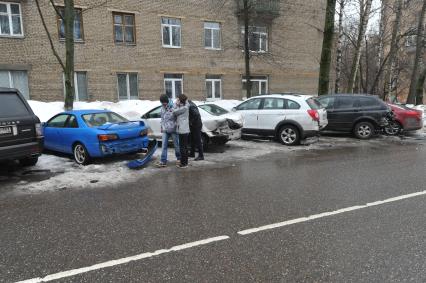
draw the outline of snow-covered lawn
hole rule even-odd
[[[142,115],[151,109],[159,105],[159,101],[143,100],[125,100],[127,101],[113,102],[104,101],[86,102],[74,102],[74,110],[86,109],[90,109],[111,110],[125,117],[130,120],[140,120]],[[43,102],[32,100],[28,100],[29,103],[32,109],[42,122],[46,122],[52,117],[60,112],[64,111],[64,102]],[[242,101],[235,100],[218,100],[213,102],[214,103],[228,110],[230,110]],[[194,101],[198,104],[205,103],[200,101]]]

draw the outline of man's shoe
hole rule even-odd
[[[196,161],[200,161],[204,160],[204,157],[202,157],[198,156],[198,157],[193,160]]]
[[[195,153],[191,153],[187,156],[193,158],[195,157]]]
[[[182,169],[187,168],[188,168],[188,165],[184,165],[180,164],[175,166],[177,166],[177,167]]]
[[[160,168],[163,168],[167,166],[167,164],[162,162],[158,162],[157,164],[156,162],[156,166]]]

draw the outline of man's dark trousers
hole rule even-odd
[[[198,157],[203,158],[204,158],[203,146],[201,136],[201,132],[202,126],[193,126],[195,127],[190,127],[191,145],[190,156],[195,156],[195,148],[197,148],[198,152]]]

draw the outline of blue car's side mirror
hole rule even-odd
[[[143,121],[139,121],[140,126],[145,126],[145,123]]]
[[[42,122],[41,125],[43,128],[47,126],[47,123],[46,122]]]

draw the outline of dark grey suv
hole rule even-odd
[[[387,124],[387,118],[391,110],[383,101],[376,96],[355,94],[340,94],[336,95],[331,95],[321,96],[316,99],[325,107],[327,111],[328,124],[324,129],[324,131],[334,131],[353,132],[356,137],[362,139],[367,139],[372,137],[376,131]]]
[[[27,102],[20,92],[16,89],[0,88],[0,161],[11,160],[19,160],[22,165],[27,166],[31,166],[36,164],[43,149],[43,138],[41,126],[39,118],[35,115]]]

